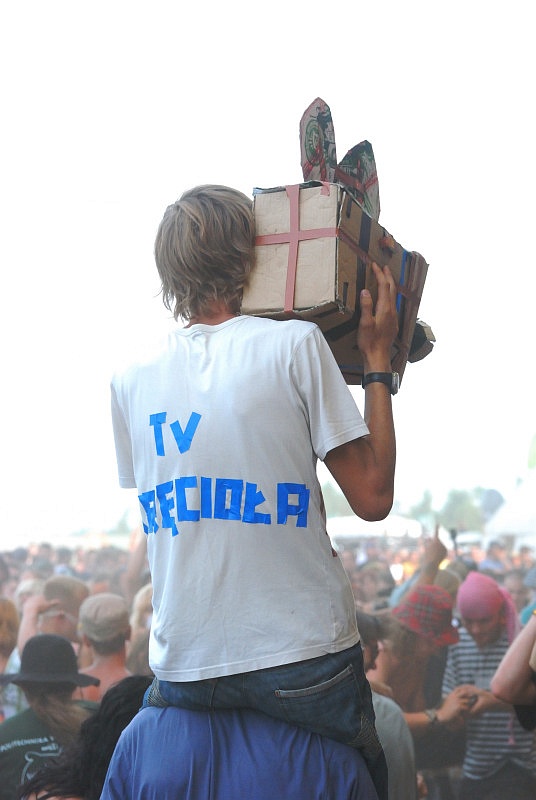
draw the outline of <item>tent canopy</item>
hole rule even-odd
[[[486,534],[491,537],[510,536],[534,536],[536,541],[536,469],[531,469],[524,481],[516,487],[512,493],[499,508],[489,521],[485,527]]]

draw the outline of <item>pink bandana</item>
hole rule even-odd
[[[497,613],[504,607],[505,613],[506,625],[509,641],[512,642],[519,629],[518,615],[510,594],[497,583],[493,578],[475,571],[471,571],[461,585],[457,595],[457,605],[460,615],[469,619],[485,618]]]

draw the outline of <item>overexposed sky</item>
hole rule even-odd
[[[438,343],[430,357],[407,368],[400,394],[395,399],[398,446],[397,501],[406,508],[431,489],[438,506],[450,488],[494,487],[506,495],[526,472],[529,443],[536,432],[534,350],[535,257],[533,248],[536,129],[532,107],[536,71],[528,2],[400,2],[214,3],[51,0],[45,3],[30,0],[3,6],[0,16],[1,111],[0,184],[1,329],[3,376],[1,396],[2,455],[0,548],[84,528],[111,528],[126,508],[135,508],[135,497],[118,488],[109,414],[109,378],[117,362],[172,323],[160,300],[152,250],[155,232],[165,207],[192,184],[225,182],[250,194],[254,186],[266,187],[301,181],[298,120],[317,95],[331,105],[339,158],[362,138],[372,142],[377,162],[383,223],[406,248],[420,251],[430,265],[419,316],[432,325]],[[354,393],[362,409],[360,387]]]

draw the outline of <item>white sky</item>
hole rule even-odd
[[[118,490],[108,406],[110,375],[123,353],[134,352],[146,336],[171,324],[160,300],[152,252],[154,236],[165,206],[191,185],[208,182],[227,183],[245,191],[301,181],[298,127],[302,111],[318,95],[331,105],[339,157],[363,138],[372,142],[378,169],[383,223],[406,248],[420,251],[431,265],[419,315],[432,325],[438,344],[425,361],[408,366],[401,391],[395,401],[398,442],[397,500],[406,508],[431,488],[439,506],[449,489],[482,486],[508,493],[525,473],[530,439],[536,433],[534,347],[534,188],[536,184],[536,133],[533,110],[535,65],[530,2],[383,2],[300,3],[172,2],[29,0],[3,5],[0,18],[1,111],[0,184],[2,291],[1,331],[3,376],[1,396],[2,454],[0,549],[82,528],[112,527],[127,507],[136,508],[132,493]]]

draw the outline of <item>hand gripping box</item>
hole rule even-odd
[[[428,265],[420,254],[406,250],[338,184],[313,182],[304,184],[255,191],[254,204],[256,231],[255,261],[248,285],[244,291],[242,312],[276,319],[299,318],[312,321],[319,325],[334,354],[347,383],[360,384],[363,373],[362,358],[355,342],[360,313],[360,290],[367,287],[376,301],[377,288],[370,262],[389,266],[398,285],[397,305],[399,321],[399,332],[392,351],[392,368],[402,376],[410,354]]]

